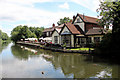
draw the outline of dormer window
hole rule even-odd
[[[80,19],[77,19],[77,23],[80,23]]]

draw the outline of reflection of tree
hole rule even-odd
[[[94,65],[90,63],[83,61],[87,58],[84,56],[82,56],[78,54],[63,54],[57,53],[59,54],[55,53],[51,53],[53,54],[48,54],[53,56],[53,58],[49,59],[44,58],[48,61],[51,61],[53,65],[55,68],[55,69],[60,68],[61,68],[64,74],[64,75],[68,76],[67,75],[73,74],[74,76],[74,78],[88,78],[92,76],[94,76],[98,73],[96,72],[100,72],[104,67],[98,65]]]
[[[0,43],[0,52],[1,54],[2,50],[6,48],[10,42],[9,40],[8,42],[6,42]]]
[[[103,70],[104,72],[105,70],[106,74],[111,74],[111,76],[104,75],[104,77],[109,77],[116,78],[120,78],[120,71],[119,73],[120,69],[120,64],[119,66],[120,62],[118,60],[113,58],[114,59],[108,59],[110,58],[106,59],[105,59],[101,57],[96,57],[98,56],[94,57],[93,56],[91,57],[93,58],[87,57],[85,61],[89,62],[90,61],[92,60],[92,62],[97,63],[105,63],[104,66],[108,66]],[[111,65],[105,65],[109,63]],[[102,72],[102,71],[101,70],[101,72]]]
[[[29,55],[33,55],[33,53],[29,51],[25,50],[21,48],[19,48],[21,47],[17,45],[13,45],[11,48],[13,55],[19,59],[22,60],[22,59],[27,60],[29,57]]]
[[[112,77],[116,78],[120,78],[120,66],[113,65],[112,68]]]

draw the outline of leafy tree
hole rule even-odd
[[[44,27],[31,27],[29,28],[31,32],[36,33],[34,34],[38,37],[36,38],[40,38],[42,34],[42,32],[44,29]]]
[[[15,43],[17,40],[21,40],[20,39],[19,33],[22,28],[22,26],[20,25],[16,27],[11,31],[11,41],[12,39]]]
[[[120,31],[120,2],[109,2],[111,1],[107,2],[109,1],[103,1],[105,2],[101,2],[100,7],[97,11],[100,13],[101,21],[100,19],[99,23],[104,26],[109,27],[109,25],[113,24],[112,25],[112,33],[108,35],[107,36],[107,37],[103,39],[104,44],[106,41],[107,44],[102,45],[106,47],[102,48],[107,51],[109,52],[107,53],[115,53],[113,54],[117,55],[119,54],[116,54],[120,52],[119,49],[120,45],[117,44],[120,44],[120,35],[119,37]],[[102,42],[101,45],[103,44]],[[108,41],[109,40],[111,41]]]
[[[21,25],[16,27],[12,30],[11,35],[11,39],[15,42],[19,41],[20,39],[31,38],[37,38],[35,37],[39,38],[42,34],[43,29],[44,31],[44,27],[38,28],[40,27],[35,27],[21,26]]]
[[[9,37],[8,36],[6,33],[2,33],[2,40],[8,40]]]
[[[23,26],[20,31],[19,34],[21,37],[22,38],[27,38],[32,37],[36,37],[36,35],[30,31],[28,27],[27,26]]]
[[[69,22],[73,19],[71,19],[68,17],[63,17],[65,18],[61,19],[56,23],[59,25],[63,24],[64,23]]]
[[[8,35],[0,30],[0,39],[3,40],[8,40],[9,39]]]

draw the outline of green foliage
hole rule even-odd
[[[44,29],[44,27],[31,27],[29,28],[31,32],[32,32],[38,37],[36,38],[40,38],[42,34],[42,32]]]
[[[109,27],[110,24],[113,24],[113,28],[114,28],[114,23],[117,24],[119,23],[120,19],[120,13],[119,15],[120,11],[120,2],[112,2],[108,1],[110,2],[106,1],[105,2],[101,2],[100,6],[101,7],[97,9],[97,11],[99,14],[100,12],[99,17],[101,17],[100,22],[99,20],[100,25],[104,26]],[[116,26],[115,25],[115,27],[116,27]],[[114,30],[115,29],[113,29],[113,30]]]
[[[71,49],[66,49],[69,50],[78,50],[85,51],[89,51],[89,48],[73,48]],[[94,50],[94,48],[90,48],[90,50]]]
[[[111,45],[112,33],[108,33],[105,35],[104,36],[99,46],[99,48],[104,50],[105,49],[110,49]]]
[[[113,32],[109,31],[108,32],[103,38],[102,42],[100,44],[99,49],[102,51],[101,54],[104,53],[111,55],[119,55],[120,51],[119,52],[120,45],[117,44],[120,44],[120,34],[119,36],[120,32],[120,2],[112,2],[104,1],[106,2],[101,2],[100,8],[97,10],[100,14],[99,16],[101,17],[101,20],[98,22],[103,26],[109,27],[110,24],[112,24],[112,31]]]
[[[73,19],[71,19],[68,17],[63,17],[65,18],[61,19],[56,23],[59,25],[63,24],[64,23],[69,22]]]
[[[9,39],[8,35],[0,30],[0,42],[2,42],[2,40],[8,40]]]
[[[43,29],[44,31],[44,27],[38,28],[40,27],[35,27],[21,26],[22,25],[15,27],[11,32],[11,39],[15,42],[19,41],[20,39],[31,38],[39,38],[42,34]]]
[[[63,47],[66,47],[68,45],[65,43],[64,42]]]
[[[2,40],[8,40],[9,38],[7,34],[6,33],[2,33]]]

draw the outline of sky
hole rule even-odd
[[[4,32],[5,32],[10,36],[12,29],[19,25],[24,25],[36,27],[44,27],[42,26],[46,27],[44,28],[51,27],[54,22],[55,24],[56,26],[57,24],[57,20],[58,22],[60,18],[69,17],[72,19],[72,17],[78,13],[83,14],[88,16],[97,17],[98,13],[96,11],[97,8],[99,8],[99,0],[0,0],[0,29]]]

